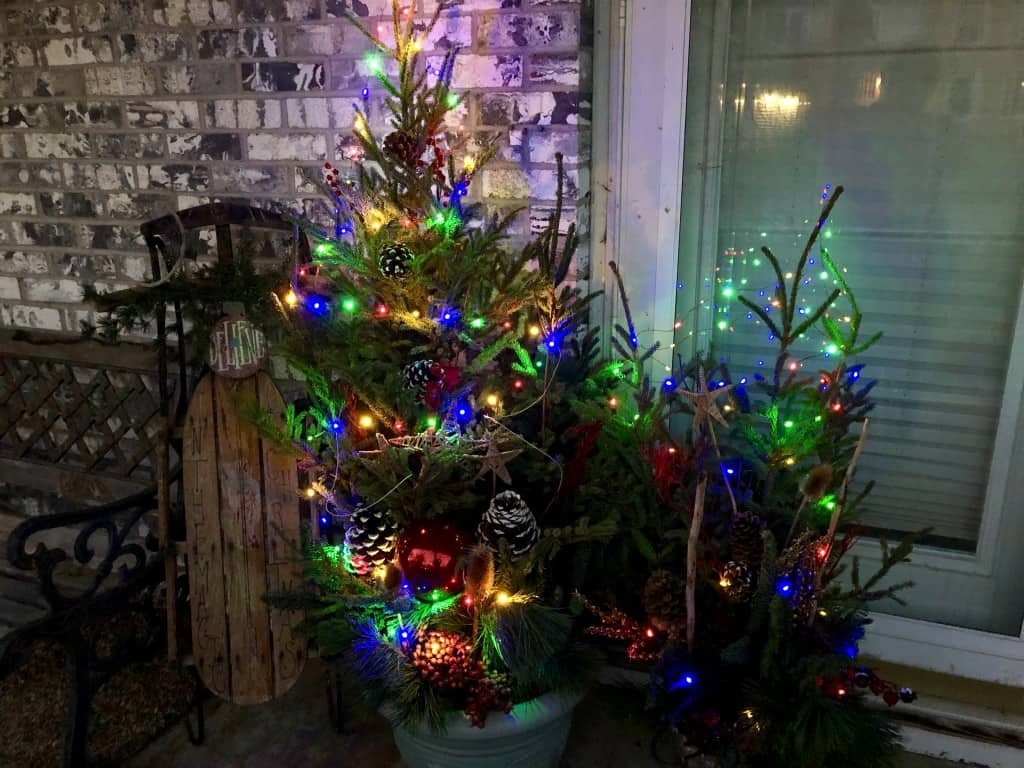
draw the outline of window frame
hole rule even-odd
[[[697,306],[712,299],[698,278],[714,245],[704,244],[695,263],[680,264],[682,182],[692,0],[608,0],[596,3],[593,137],[594,187],[591,250],[592,282],[606,293],[594,316],[608,329],[621,314],[608,261],[616,260],[626,277],[636,326],[645,342],[661,341],[663,353],[672,348],[677,306]],[[1024,621],[1017,637],[878,613],[863,651],[892,662],[998,683],[1024,685]],[[1022,288],[1008,367],[976,552],[966,553],[923,546],[915,549],[912,568],[920,573],[935,571],[981,577],[992,576],[1006,523],[1007,491],[1013,478],[1013,458],[1024,446],[1024,348],[1024,292]],[[870,539],[857,543],[854,553],[867,562],[878,561],[877,543]],[[695,353],[700,329],[679,340]],[[699,211],[704,223],[717,217],[714,203]],[[717,180],[703,190],[704,200],[717,200]],[[705,0],[727,8],[730,0]]]

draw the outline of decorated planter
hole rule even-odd
[[[384,711],[392,722],[395,741],[407,768],[556,768],[567,743],[574,709],[581,696],[550,693],[516,705],[509,714],[490,713],[483,728],[473,727],[462,713],[452,712],[448,717],[445,734],[434,733],[425,725],[411,729],[394,722],[393,712]]]

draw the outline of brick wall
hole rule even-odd
[[[350,136],[353,102],[365,84],[374,85],[361,58],[366,40],[341,15],[348,6],[372,28],[388,20],[389,0],[3,0],[0,4],[0,325],[76,332],[90,313],[79,300],[82,282],[118,287],[148,278],[148,260],[137,231],[140,221],[211,200],[243,198],[267,205],[285,205],[318,215],[322,208],[297,166],[316,169],[326,160],[345,166],[340,144]],[[589,0],[454,0],[425,48],[429,55],[456,46],[462,51],[454,83],[467,94],[454,119],[468,132],[500,135],[506,143],[499,160],[484,172],[472,191],[494,208],[527,207],[513,234],[523,236],[542,227],[555,192],[554,154],[563,151],[569,170],[570,218],[587,192]],[[372,89],[371,123],[381,126],[380,87]],[[432,13],[438,0],[410,0],[419,15]]]

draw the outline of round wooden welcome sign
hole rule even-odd
[[[265,335],[251,321],[241,316],[227,316],[218,321],[211,330],[208,360],[211,369],[216,375],[237,379],[248,378],[262,368],[268,353]]]

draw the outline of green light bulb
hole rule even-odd
[[[826,352],[832,355],[838,354],[839,350],[838,346],[834,343],[830,343],[826,348]]]
[[[792,428],[794,426],[794,422],[790,420],[788,420],[784,422],[783,426],[788,429],[788,428]]]
[[[732,298],[735,293],[734,289],[730,286],[726,286],[722,291],[722,296],[726,298]]]
[[[446,102],[447,106],[451,109],[455,108],[460,103],[460,99],[459,95],[453,93],[449,93],[446,98]]]
[[[483,318],[474,318],[470,323],[470,327],[476,329],[480,329],[484,327],[486,323]]]
[[[761,265],[761,260],[758,258],[754,258],[752,262],[753,266],[758,267]]]
[[[370,53],[365,57],[364,61],[367,67],[372,74],[377,75],[381,74],[383,71],[383,64],[379,55],[374,53]]]
[[[433,416],[426,418],[426,423],[427,427],[431,429],[436,428],[437,424],[437,419]]]
[[[728,327],[728,322],[723,320],[717,323],[717,326],[719,330],[726,330]]]
[[[315,248],[315,253],[319,256],[326,256],[332,252],[332,246],[327,243],[321,243],[318,244]]]
[[[355,311],[357,304],[353,298],[349,297],[344,299],[342,303],[342,307],[344,311],[349,312]]]
[[[819,273],[819,279],[824,280],[828,279],[829,275],[830,274],[826,271],[824,270]]]

